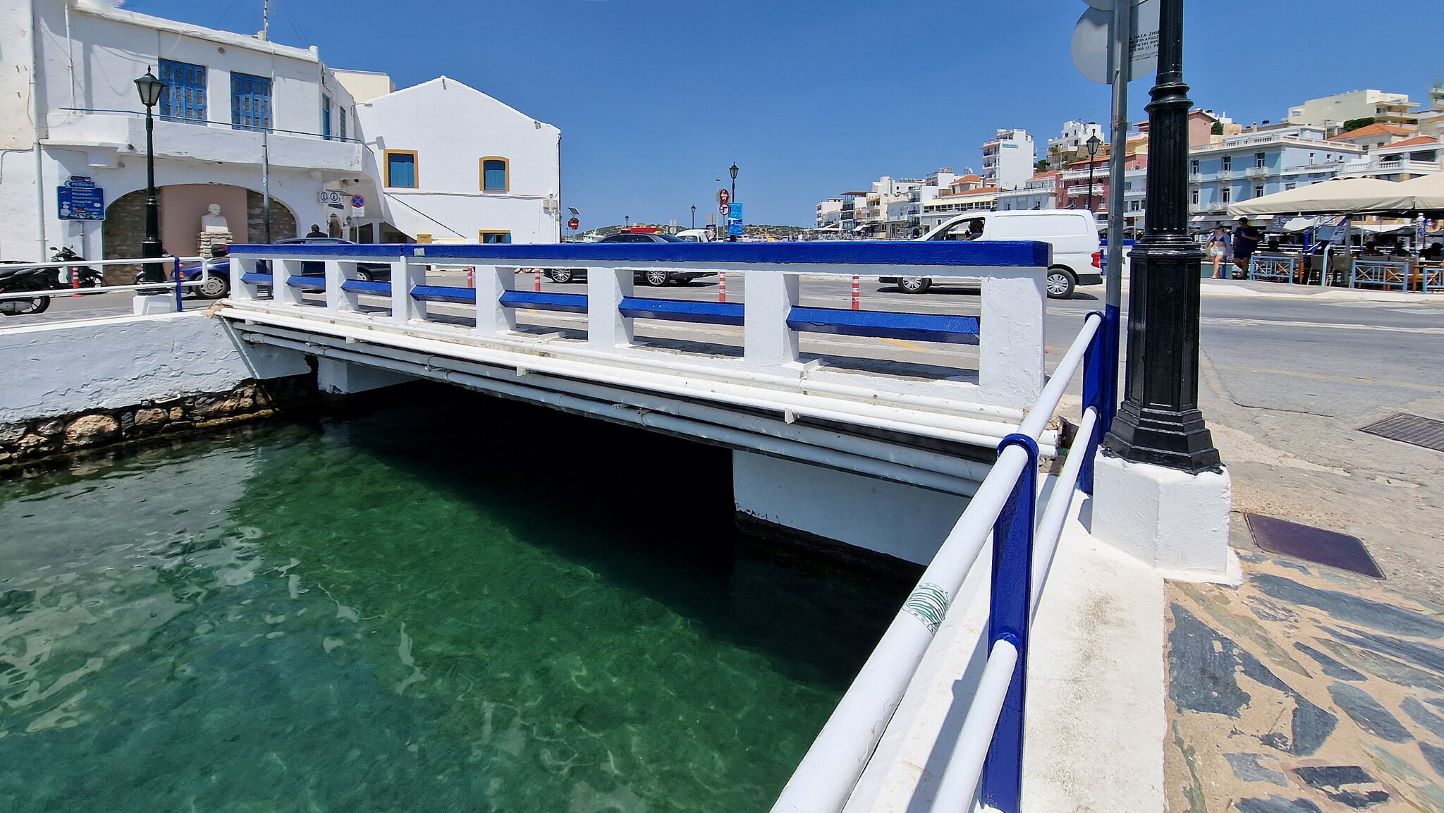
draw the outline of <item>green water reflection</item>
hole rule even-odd
[[[223,811],[738,811],[766,809],[904,594],[905,582],[765,555],[731,531],[724,453],[572,419],[548,418],[465,394],[422,389],[420,401],[313,426],[279,426],[126,460],[86,473],[67,472],[0,484],[0,810]],[[435,426],[508,428],[438,437]],[[617,465],[599,484],[595,476],[603,459]]]

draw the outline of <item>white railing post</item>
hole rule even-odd
[[[792,309],[798,302],[800,294],[799,275],[772,270],[750,272],[744,275],[744,291],[746,302],[744,317],[744,347],[745,359],[749,365],[765,367],[784,365],[798,361],[798,334],[786,323]]]
[[[356,261],[340,261],[326,260],[325,265],[325,276],[326,282],[325,297],[327,309],[348,312],[355,312],[359,310],[359,302],[357,293],[344,290],[343,285],[346,280],[356,279]]]
[[[413,263],[405,256],[391,263],[391,296],[392,320],[404,324],[414,320],[423,320],[427,317],[425,303],[411,297],[411,290],[416,285],[425,284],[425,261]]]
[[[474,287],[476,299],[475,332],[485,335],[516,330],[515,310],[503,306],[499,300],[504,293],[515,288],[516,268],[479,265],[474,269]]]
[[[230,291],[227,298],[238,301],[251,301],[257,299],[256,286],[243,280],[246,275],[256,273],[257,261],[254,257],[246,256],[230,256],[228,266],[228,271],[230,279]],[[223,273],[212,269],[210,273]]]
[[[1043,388],[1045,369],[1045,312],[1044,269],[1038,269],[1037,273],[1021,276],[995,277],[984,275],[981,288],[981,310],[979,348],[979,383],[990,402],[1022,406],[1035,401]]]
[[[288,281],[290,276],[296,276],[302,273],[302,264],[300,260],[290,259],[272,259],[271,266],[273,275],[272,284],[272,298],[277,304],[292,305],[302,305],[301,289],[290,285]]]
[[[622,298],[632,295],[634,290],[634,271],[609,268],[590,268],[587,273],[588,325],[588,343],[593,349],[610,351],[631,346],[634,340],[633,318],[623,316],[619,309]]]

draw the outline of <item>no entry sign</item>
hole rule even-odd
[[[568,222],[568,228],[575,231],[579,228],[580,222],[578,217],[572,217]]]
[[[719,206],[724,207],[728,205],[730,201],[730,192],[726,189],[719,189],[717,196]]]

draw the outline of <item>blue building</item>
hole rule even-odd
[[[1331,179],[1339,174],[1346,164],[1360,160],[1365,154],[1364,147],[1326,140],[1323,128],[1300,125],[1278,125],[1273,127],[1254,129],[1193,148],[1190,152],[1189,170],[1191,210],[1195,227],[1203,228],[1227,219],[1227,205]]]

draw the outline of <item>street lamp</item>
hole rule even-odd
[[[696,229],[696,222],[695,218],[696,212],[696,205],[691,205],[690,209],[691,211],[691,229]]]
[[[1093,194],[1095,160],[1094,159],[1098,152],[1102,143],[1095,132],[1086,142],[1086,148],[1090,158],[1089,169],[1089,173],[1087,207],[1092,215],[1094,211]]]
[[[729,168],[729,172],[731,179],[731,193],[730,201],[736,204],[736,179],[740,168],[734,162]],[[729,241],[736,242],[736,236],[729,233]]]
[[[624,228],[630,228],[630,219],[629,215],[624,215]]]
[[[1131,262],[1124,399],[1102,444],[1104,453],[1129,461],[1179,469],[1193,474],[1220,470],[1221,460],[1198,406],[1200,297],[1199,264],[1204,255],[1188,233],[1188,116],[1191,105],[1182,70],[1183,32],[1183,0],[1159,0],[1158,76],[1147,108],[1152,146],[1146,180],[1146,231],[1131,253]]]
[[[158,205],[155,183],[153,137],[154,122],[153,109],[158,102],[165,85],[153,75],[149,67],[147,73],[134,81],[139,95],[146,112],[146,143],[147,193],[145,227],[145,235],[140,248],[141,258],[158,258],[163,256],[164,251],[158,235]],[[144,282],[164,282],[164,274],[158,263],[146,263],[139,274]]]

